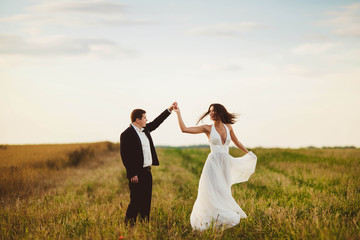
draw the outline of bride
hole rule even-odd
[[[237,116],[228,112],[224,106],[220,104],[211,104],[207,112],[200,117],[199,122],[208,115],[214,123],[211,125],[204,125],[193,127],[186,127],[183,121],[180,110],[177,106],[174,110],[177,114],[179,125],[182,132],[192,134],[205,133],[209,139],[211,151],[207,158],[199,181],[198,194],[190,218],[191,225],[194,230],[204,230],[212,226],[217,227],[229,228],[238,224],[241,218],[246,218],[247,216],[234,199],[231,193],[231,185],[233,184],[247,181],[252,173],[254,173],[257,160],[256,156],[253,152],[249,151],[240,143],[235,134],[231,125],[235,122]],[[229,153],[229,145],[232,140],[237,147],[246,153],[243,157],[234,158]]]

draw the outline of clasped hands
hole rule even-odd
[[[178,110],[178,106],[177,102],[175,102],[173,103],[172,104],[168,109],[171,111],[173,110],[177,111]]]

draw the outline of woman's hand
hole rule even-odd
[[[178,114],[180,114],[180,110],[178,106],[174,107],[173,111],[177,113]]]
[[[171,111],[175,109],[176,107],[177,109],[177,102],[174,102],[168,109]]]

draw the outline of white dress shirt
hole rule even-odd
[[[152,157],[151,153],[150,144],[149,140],[146,135],[143,131],[144,128],[142,128],[140,129],[131,123],[132,127],[133,126],[139,137],[142,145],[143,154],[144,158],[144,162],[143,167],[147,167],[152,165]]]

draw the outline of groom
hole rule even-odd
[[[131,112],[131,125],[120,135],[120,152],[123,163],[126,169],[130,192],[130,203],[126,212],[125,223],[132,225],[134,224],[139,213],[142,220],[149,221],[151,203],[152,185],[151,165],[159,165],[159,163],[153,142],[150,133],[154,130],[170,115],[172,110],[176,107],[177,103],[175,101],[169,108],[164,111],[155,119],[151,122],[147,124],[146,112],[141,109],[136,109]]]

